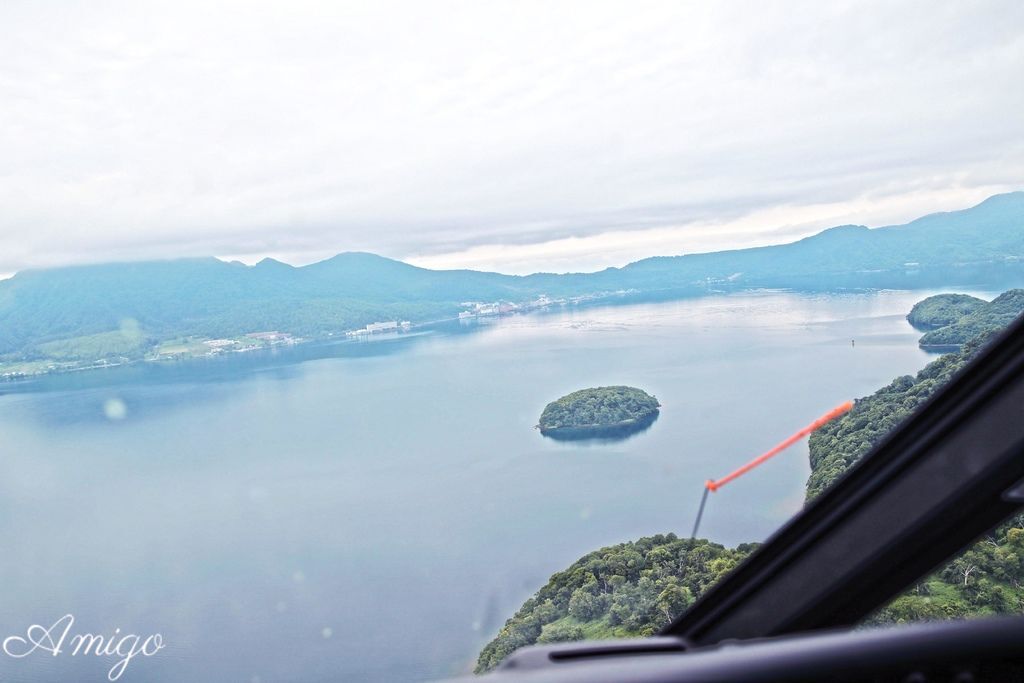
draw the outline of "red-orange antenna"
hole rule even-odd
[[[696,536],[703,513],[709,492],[713,492],[771,458],[830,421],[839,417],[850,411],[855,404],[848,400],[789,437],[779,444],[718,480],[706,480],[698,513],[691,538],[692,541]]]
[[[809,425],[789,437],[782,442],[766,452],[718,480],[708,480],[704,486],[712,492],[716,491],[724,485],[744,474],[800,440],[828,422],[841,416],[852,409],[854,405],[852,401],[847,401],[819,418]]]

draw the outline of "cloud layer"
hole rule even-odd
[[[1011,1],[958,3],[692,3],[634,2],[189,3],[2,3],[0,12],[5,38],[0,44],[0,272],[72,262],[209,254],[255,259],[268,254],[303,263],[343,250],[369,250],[434,266],[478,266],[515,271],[580,269],[624,262],[643,255],[765,243],[840,222],[894,223],[931,210],[957,208],[1024,183],[1024,4]]]

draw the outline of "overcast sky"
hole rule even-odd
[[[648,256],[780,242],[843,222],[883,225],[973,204],[991,194],[1024,186],[1024,2],[641,2],[295,2],[50,2],[3,0],[0,11],[0,273],[65,263],[207,255],[254,261],[267,255],[302,264],[345,250],[366,250],[432,267],[477,267],[511,272],[589,270]]]

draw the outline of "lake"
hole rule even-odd
[[[446,325],[422,334],[181,363],[149,364],[49,377],[22,385],[0,385],[0,535],[3,543],[1,636],[25,635],[25,629],[74,614],[76,632],[161,634],[167,647],[154,657],[132,659],[121,681],[385,681],[429,679],[464,672],[504,620],[553,573],[597,547],[657,533],[690,534],[704,480],[722,476],[845,400],[865,395],[928,362],[904,316],[927,292],[818,295],[760,292],[663,303],[553,310],[470,325]],[[800,508],[808,470],[806,441],[721,490],[710,501],[700,534],[725,544],[762,540]],[[627,383],[655,394],[664,406],[653,427],[620,443],[565,443],[543,438],[533,427],[545,403],[580,387]],[[0,655],[2,680],[104,681],[113,659],[36,654],[20,660]]]

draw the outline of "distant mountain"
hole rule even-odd
[[[622,269],[631,274],[633,287],[640,283],[683,285],[702,278],[725,279],[732,277],[748,286],[791,286],[827,284],[831,282],[855,282],[850,276],[871,273],[895,274],[891,281],[913,281],[903,276],[909,271],[942,268],[963,268],[975,264],[1024,259],[1024,191],[994,196],[971,209],[929,215],[906,224],[872,229],[861,226],[839,226],[790,244],[715,253],[645,259]]]
[[[152,341],[183,336],[222,337],[264,330],[282,330],[309,337],[355,328],[375,320],[397,318],[419,320],[456,315],[461,301],[519,296],[508,284],[514,277],[468,271],[431,271],[370,254],[348,253],[300,269],[269,259],[251,267],[214,258],[83,266],[24,272],[0,283],[0,354],[24,354],[31,357],[40,344],[60,339],[92,335],[120,329],[125,320],[134,321]]]
[[[905,225],[873,229],[844,225],[786,245],[671,257],[657,257],[593,273],[514,276],[468,270],[432,271],[367,253],[344,253],[319,263],[297,268],[268,258],[252,267],[210,258],[81,266],[22,272],[0,283],[0,362],[54,359],[54,348],[66,359],[134,358],[167,339],[228,337],[257,331],[278,330],[313,339],[376,321],[402,319],[419,322],[456,316],[463,301],[525,301],[541,294],[565,298],[627,289],[642,297],[674,297],[761,287],[825,290],[882,287],[910,288],[942,285],[1011,286],[1024,280],[1024,192],[997,195],[968,210],[926,216]]]

